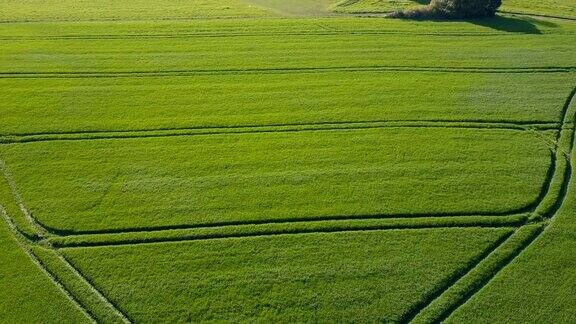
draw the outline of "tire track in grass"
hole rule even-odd
[[[104,296],[55,249],[50,244],[46,239],[54,235],[38,222],[26,206],[4,161],[0,158],[0,168],[11,190],[17,204],[24,217],[37,232],[38,235],[47,246],[55,251],[59,259],[69,270],[73,272],[75,276],[89,288],[91,292],[125,323],[131,323],[131,321],[121,312]],[[78,298],[74,296],[65,288],[64,284],[59,282],[56,277],[46,269],[28,246],[31,243],[22,235],[2,205],[0,205],[0,213],[20,246],[30,257],[37,266],[50,277],[52,281],[74,301],[93,322],[96,322],[92,314],[83,306],[79,303]]]
[[[22,197],[17,189],[17,187],[11,173],[7,167],[3,159],[0,156],[0,171],[5,179],[18,206],[23,215],[27,222],[31,225],[33,229],[37,231],[38,236],[43,237],[49,236],[50,232],[35,219],[29,210],[26,206]]]
[[[545,226],[541,225],[528,225],[520,228],[505,242],[491,253],[475,267],[459,280],[455,282],[439,296],[435,299],[423,310],[412,318],[412,323],[439,323],[443,321],[454,311],[462,305],[490,281],[494,276],[511,262],[543,232]]]
[[[20,20],[14,19],[0,19],[0,25],[5,24],[27,24],[50,23],[84,23],[107,22],[124,22],[128,21],[139,22],[154,22],[177,21],[186,21],[203,20],[207,21],[230,20],[252,20],[275,19],[285,19],[287,18],[272,15],[256,16],[247,15],[245,16],[200,16],[178,17],[145,18],[132,17],[116,18],[96,18],[92,19],[88,18],[72,19],[63,18],[43,19],[32,19],[34,18]],[[302,17],[301,19],[310,19],[307,17]]]
[[[476,216],[497,217],[501,218],[506,217],[515,217],[524,215],[529,213],[521,211],[534,209],[529,207],[523,207],[519,212],[513,211],[498,213],[484,212],[486,213],[472,213],[468,214],[458,213],[427,213],[408,215],[393,214],[373,215],[345,215],[336,217],[332,216],[321,217],[295,218],[287,218],[265,219],[261,221],[241,221],[198,224],[185,224],[161,226],[138,227],[113,229],[74,231],[47,227],[53,235],[50,237],[60,237],[90,235],[105,235],[122,234],[145,233],[179,230],[205,230],[217,228],[244,226],[274,225],[281,224],[302,224],[318,222],[333,222],[383,220],[421,220],[436,217],[440,217],[456,219]]]
[[[439,289],[431,294],[428,299],[418,304],[408,313],[404,316],[402,320],[407,322],[413,319],[427,306],[442,296],[450,286],[442,290],[443,289]],[[468,296],[464,300],[460,301],[458,305],[465,303],[467,299],[473,296],[475,292],[480,290],[485,284],[489,282],[496,273],[503,268],[525,249],[532,241],[539,236],[534,234],[534,237],[522,247],[515,251],[512,257],[506,260],[505,264],[487,278],[484,278],[484,282],[478,286],[474,286],[475,291],[469,292],[464,296]],[[503,240],[484,253],[482,257],[473,261],[468,269],[462,273],[455,274],[455,276],[451,277],[450,281],[457,283],[471,271],[477,267],[481,262],[507,240]],[[10,174],[2,160],[2,170],[8,181],[18,203],[21,207],[24,206],[24,210],[27,210],[17,190]],[[567,114],[575,93],[576,93],[576,87],[571,93],[567,101],[563,110],[562,127],[560,128],[565,130],[568,118]],[[68,267],[82,280],[92,287],[101,297],[105,299],[87,279],[66,260],[62,257],[62,262]],[[570,152],[574,146],[574,124],[569,128],[571,135],[569,148]],[[558,206],[560,206],[566,195],[565,189],[559,190],[565,194],[558,195]],[[41,228],[42,228],[29,212],[25,212],[26,217]],[[566,188],[570,180],[569,177],[565,177],[562,181],[561,188]],[[571,163],[569,160],[568,165],[568,176],[571,174]],[[450,313],[441,315],[445,318],[451,314]],[[558,139],[562,138],[561,131],[558,135]],[[556,158],[561,153],[557,150]],[[108,301],[109,306],[116,308]],[[452,311],[458,308],[453,306]],[[121,312],[120,314],[129,322]],[[7,216],[3,214],[3,219]],[[16,230],[17,235],[20,233]],[[544,196],[548,195],[545,192]],[[549,191],[549,187],[546,189]]]
[[[79,309],[86,318],[93,323],[97,323],[93,315],[79,303],[75,296],[73,296],[57,278],[43,266],[43,265],[28,246],[28,239],[20,233],[15,225],[8,215],[8,214],[4,207],[0,204],[0,214],[4,222],[10,231],[17,244],[29,258],[32,262],[56,287],[59,291],[63,293],[70,302],[78,309]]]
[[[467,265],[458,272],[454,273],[436,286],[431,292],[424,296],[421,300],[416,302],[412,308],[402,315],[398,322],[401,323],[409,323],[424,307],[444,293],[448,287],[452,286],[456,282],[479,265],[484,260],[497,249],[503,245],[516,231],[514,231],[504,236],[495,242],[479,255],[471,260],[469,260]]]
[[[412,317],[417,315],[418,313],[416,308],[415,310],[410,312],[410,313],[404,318],[409,320]],[[76,269],[75,273],[79,276],[85,281],[89,284],[91,285]],[[72,265],[64,259],[63,261],[64,261],[66,265],[73,268],[74,269]],[[566,114],[568,110],[569,109],[565,108],[563,113]],[[564,123],[565,125],[566,118],[564,118],[563,124],[562,128],[564,128]],[[12,188],[15,189],[15,185],[13,181],[12,182]],[[573,96],[576,91],[576,89],[572,92],[571,96]],[[23,202],[20,196],[20,204],[23,205]],[[571,101],[571,99],[570,98],[567,102],[568,106]],[[7,169],[4,164],[3,170],[6,171]],[[29,213],[27,214],[34,220],[32,215]],[[441,290],[439,295],[443,294],[442,293]],[[492,252],[486,252],[489,254]],[[519,250],[518,254],[521,252]],[[18,193],[17,190],[16,193]],[[11,178],[10,174],[9,175]],[[480,262],[479,260],[478,263]]]
[[[523,213],[532,212],[542,201],[548,193],[556,167],[554,152],[551,152],[549,166],[545,180],[537,198],[531,203],[518,209],[501,212],[449,212],[427,213],[399,214],[342,215],[331,215],[313,218],[287,218],[257,221],[242,221],[222,222],[211,224],[188,224],[164,226],[98,230],[80,231],[71,231],[52,228],[36,219],[32,215],[27,209],[17,189],[14,181],[10,175],[12,191],[19,197],[19,204],[29,217],[34,222],[50,236],[56,236],[101,235],[147,232],[189,229],[202,229],[227,226],[258,225],[269,225],[281,223],[302,223],[320,221],[340,221],[386,219],[398,218],[411,219],[435,217],[498,216],[510,216]],[[417,121],[416,127],[436,127],[431,125],[441,123],[445,125],[440,127],[484,128],[488,129],[501,128],[506,128],[517,131],[523,131],[529,122],[487,123],[482,123],[478,121],[468,123],[456,122],[434,121],[427,121],[423,124]],[[317,123],[317,125],[330,126],[346,124],[354,125],[367,122],[340,122],[338,123]],[[394,124],[393,127],[405,127],[405,125]],[[236,125],[222,128],[238,128]],[[8,171],[5,165],[3,170]],[[534,135],[534,130],[529,133]],[[300,125],[298,124],[285,124],[289,125]],[[553,121],[552,124],[558,125]]]
[[[166,131],[192,130],[215,129],[232,129],[255,128],[296,127],[302,127],[306,126],[313,127],[320,126],[335,127],[339,125],[374,124],[380,124],[404,127],[404,126],[413,124],[426,126],[438,124],[440,126],[464,126],[468,125],[488,128],[495,127],[508,128],[522,130],[526,127],[534,127],[548,129],[557,129],[561,126],[559,122],[555,121],[528,120],[520,121],[501,119],[488,120],[484,119],[464,119],[460,120],[440,119],[409,119],[395,120],[378,119],[374,120],[356,120],[332,121],[328,120],[311,122],[289,123],[255,124],[242,124],[195,126],[187,127],[145,128],[123,129],[112,130],[105,129],[43,132],[21,132],[3,133],[2,136],[12,136],[16,137],[33,136],[67,135],[99,133],[124,133]]]
[[[263,125],[250,124],[246,125],[213,126],[193,127],[122,130],[104,130],[34,133],[10,133],[0,136],[0,145],[34,142],[112,139],[147,138],[164,137],[189,136],[226,135],[258,133],[277,133],[323,131],[336,131],[370,129],[387,128],[461,128],[494,130],[495,129],[504,129],[520,131],[528,131],[542,139],[536,130],[553,130],[558,128],[558,122],[546,122],[528,121],[524,122],[475,120],[463,121],[435,120],[404,120],[398,121],[377,120],[373,121],[344,121],[305,123],[291,123]]]
[[[443,73],[568,73],[576,71],[576,66],[565,66],[555,67],[551,66],[533,67],[453,67],[431,66],[371,66],[345,66],[323,67],[287,67],[265,68],[247,68],[213,69],[169,70],[164,71],[160,70],[140,71],[110,71],[106,72],[86,71],[68,71],[70,72],[56,71],[37,72],[31,71],[7,72],[0,72],[0,79],[18,78],[29,79],[60,78],[115,78],[138,77],[162,77],[206,75],[230,75],[308,73],[353,72],[420,72]]]
[[[179,39],[202,38],[218,38],[259,37],[271,38],[285,36],[334,36],[343,35],[360,36],[367,35],[380,36],[395,35],[418,36],[459,37],[485,37],[518,36],[512,33],[500,32],[457,32],[449,31],[441,32],[386,30],[368,30],[358,31],[333,28],[328,28],[322,25],[323,31],[313,30],[291,31],[265,30],[258,32],[245,32],[237,31],[224,33],[214,32],[178,33],[168,33],[162,34],[158,33],[142,34],[94,34],[76,35],[72,34],[60,35],[48,35],[14,36],[0,35],[0,40],[5,41],[33,41],[37,40],[48,41],[71,40],[120,40],[143,39]],[[544,34],[549,35],[571,35],[571,32],[549,31],[545,31]]]
[[[229,227],[210,228],[127,233],[61,236],[48,239],[49,243],[56,248],[73,247],[113,246],[152,243],[191,241],[251,237],[258,236],[291,235],[317,233],[351,232],[360,231],[418,229],[447,228],[516,228],[525,224],[528,219],[528,215],[517,215],[504,218],[498,216],[496,220],[484,217],[465,216],[459,220],[443,217],[409,220],[395,219],[339,221],[335,222],[327,221],[312,221],[299,223],[287,223],[252,225],[244,225]]]
[[[111,310],[115,313],[116,316],[120,318],[121,322],[126,323],[132,323],[132,321],[122,312],[106,297],[100,292],[90,280],[76,268],[60,253],[55,249],[56,253],[59,261],[79,279],[83,283],[89,288],[91,293],[96,296]]]
[[[444,291],[437,295],[407,317],[406,322],[439,322],[447,318],[456,310],[464,304],[486,285],[502,270],[513,261],[541,235],[547,223],[542,223],[541,228],[521,242],[517,247],[513,248],[505,254],[492,266],[487,266],[483,273],[481,269],[474,273],[475,267],[463,275],[450,286],[445,287]],[[576,87],[574,87],[564,104],[560,118],[562,122],[561,130],[557,136],[558,147],[555,155],[557,160],[566,158],[566,164],[565,169],[560,171],[562,179],[559,185],[559,190],[550,209],[546,210],[543,214],[544,219],[552,219],[565,201],[572,174],[572,155],[576,138],[576,105],[573,105],[576,94]],[[561,146],[566,140],[567,152],[563,151]],[[471,282],[470,277],[478,277],[476,281]],[[460,289],[459,294],[451,295]],[[570,111],[573,106],[575,111]]]

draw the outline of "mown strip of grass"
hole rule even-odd
[[[541,195],[550,169],[551,154],[548,145],[527,132],[498,129],[410,128],[370,129],[280,133],[261,133],[136,139],[43,142],[0,146],[0,150],[31,212],[43,224],[57,230],[76,232],[162,227],[315,219],[322,219],[463,215],[501,215],[531,210]]]
[[[204,320],[227,321],[306,321],[312,319],[319,321],[338,321],[354,319],[360,321],[396,321],[419,300],[448,284],[460,271],[494,248],[511,233],[511,229],[473,229],[450,229],[352,232],[344,233],[297,235],[215,240],[181,243],[149,244],[108,248],[84,248],[62,249],[63,253],[135,321],[148,322],[159,318],[172,322],[195,322]]]
[[[58,79],[0,79],[0,95],[3,99],[0,109],[0,134],[66,133],[70,132],[143,130],[230,126],[263,126],[293,124],[418,120],[508,122],[534,123],[545,122],[560,122],[561,107],[572,87],[574,75],[565,73],[492,74],[488,73],[380,72],[375,71],[353,72],[332,71],[324,73],[307,73],[147,77]]]

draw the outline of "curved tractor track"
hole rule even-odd
[[[5,208],[0,205],[0,214],[20,246],[38,267],[82,310],[89,320],[95,321],[95,314],[80,302],[58,275],[47,268],[34,252],[34,248],[45,248],[56,254],[58,262],[85,286],[82,292],[91,295],[107,308],[107,313],[117,322],[130,322],[129,318],[91,283],[82,273],[65,259],[59,251],[60,247],[76,247],[102,245],[109,246],[125,244],[142,244],[154,242],[176,241],[269,235],[388,229],[453,227],[517,227],[514,233],[495,243],[481,255],[470,262],[464,270],[454,274],[421,300],[417,301],[412,309],[402,317],[402,322],[431,322],[443,320],[484,286],[501,270],[511,262],[541,234],[547,223],[561,207],[566,197],[572,173],[572,153],[574,146],[576,115],[573,103],[576,92],[575,87],[569,95],[561,111],[561,124],[532,125],[528,124],[506,123],[427,121],[336,123],[328,123],[316,125],[283,125],[271,127],[267,126],[257,126],[219,130],[235,134],[244,131],[310,131],[365,127],[448,127],[505,128],[536,133],[533,129],[554,129],[558,131],[556,142],[551,149],[551,164],[547,180],[537,201],[524,209],[504,215],[497,213],[485,215],[397,215],[385,217],[378,215],[350,218],[355,221],[371,221],[391,220],[391,223],[377,223],[338,227],[337,223],[348,221],[339,216],[322,220],[270,221],[259,223],[239,223],[221,224],[213,228],[205,226],[140,229],[87,233],[63,233],[42,225],[28,209],[7,166],[0,158],[0,169],[13,195],[13,199],[20,210],[21,215],[9,215]],[[126,132],[112,132],[61,134],[31,134],[13,137],[5,143],[52,140],[96,140],[100,138],[126,138],[137,137],[211,135],[215,130],[188,129],[184,130],[161,130]],[[35,232],[32,236],[25,230],[18,228],[19,223],[14,221],[14,217],[22,217]],[[258,231],[233,230],[244,225],[261,225],[265,228]],[[186,235],[170,236],[171,231],[205,231]],[[465,221],[470,216],[484,216],[484,220]],[[297,228],[298,224],[308,225],[316,223],[321,225],[307,229],[305,227]],[[446,218],[463,218],[456,223]],[[458,293],[459,298],[449,298],[454,292]],[[412,216],[399,221],[400,216]],[[297,227],[286,230],[291,224]],[[502,216],[510,219],[502,221]]]

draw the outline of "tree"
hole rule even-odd
[[[428,6],[426,6],[410,10],[401,11],[392,13],[388,16],[395,18],[428,19],[454,19],[473,18],[494,16],[501,4],[501,0],[432,0]]]

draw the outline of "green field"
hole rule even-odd
[[[0,323],[297,322],[395,322],[406,323],[529,322],[571,323],[576,319],[575,192],[573,173],[576,109],[576,3],[572,0],[505,0],[497,17],[470,21],[406,21],[383,18],[383,12],[423,5],[427,1],[244,0],[154,1],[8,0],[0,2],[0,242]]]

